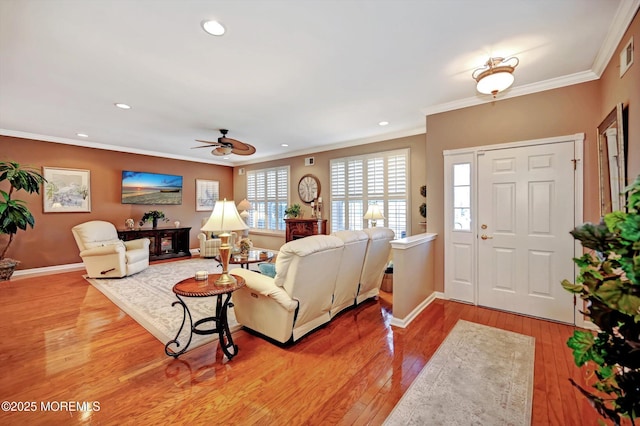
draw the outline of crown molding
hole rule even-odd
[[[513,87],[499,94],[496,100],[489,95],[484,96],[478,95],[471,97],[420,109],[426,116],[473,106],[504,99],[540,92],[599,79],[610,61],[635,15],[640,7],[640,0],[622,0],[619,5],[610,27],[590,70],[526,85]]]
[[[617,48],[635,15],[640,7],[640,0],[622,0],[619,5],[613,20],[610,26],[605,39],[592,65],[592,70],[599,78],[612,58]]]
[[[57,143],[82,147],[100,149],[119,152],[137,154],[165,158],[225,166],[229,167],[233,167],[233,165],[214,160],[207,160],[196,158],[165,153],[160,153],[148,150],[99,143],[83,140],[82,141],[68,138],[62,138],[58,137],[4,129],[0,128],[0,136],[7,136],[25,139],[30,139],[40,141]]]
[[[449,111],[507,99],[573,85],[595,80],[599,78],[594,72],[590,71],[581,72],[526,85],[513,87],[503,92],[500,92],[495,100],[491,95],[482,95],[478,94],[474,97],[437,105],[420,110],[427,116]]]
[[[248,165],[282,159],[312,154],[316,154],[319,152],[324,152],[339,149],[352,147],[360,145],[385,141],[422,134],[426,133],[426,119],[425,125],[406,130],[387,133],[370,137],[336,143],[328,145],[322,145],[309,148],[276,155],[268,156],[253,160],[247,160],[234,162],[234,166],[241,166]]]

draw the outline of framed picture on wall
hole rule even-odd
[[[91,212],[90,170],[43,167],[43,175],[47,182],[44,185],[44,194],[43,211],[46,213]]]
[[[219,197],[219,182],[217,181],[200,179],[196,179],[196,211],[212,211],[215,203]]]

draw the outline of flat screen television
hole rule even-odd
[[[182,192],[183,180],[182,176],[134,171],[125,171],[122,171],[122,204],[164,205],[178,205],[182,204]]]

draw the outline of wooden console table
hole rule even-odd
[[[118,238],[125,241],[143,238],[149,238],[150,242],[149,251],[149,261],[180,257],[190,257],[189,243],[190,227],[174,228],[176,227],[159,227],[150,229],[136,228],[130,230],[118,229]]]
[[[313,235],[322,235],[320,234],[328,235],[327,223],[327,219],[305,219],[293,218],[291,219],[284,219],[286,224],[286,242],[296,239],[302,238]]]

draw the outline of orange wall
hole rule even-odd
[[[195,178],[220,181],[220,197],[233,198],[233,173],[230,167],[89,148],[54,143],[0,136],[1,159],[15,161],[24,165],[82,169],[91,170],[91,213],[43,213],[43,195],[21,193],[15,193],[15,198],[26,200],[36,222],[34,229],[18,232],[6,256],[22,261],[18,269],[25,269],[82,262],[70,229],[75,225],[90,220],[104,220],[112,222],[119,228],[124,227],[124,221],[129,218],[139,221],[145,212],[151,210],[162,210],[171,221],[167,226],[172,225],[175,220],[179,220],[182,226],[191,227],[190,248],[198,247],[197,233],[200,227],[201,218],[208,217],[209,213],[195,211]],[[152,205],[121,205],[121,170],[129,170],[171,174],[183,176],[183,196],[181,205],[166,206]],[[8,237],[4,234],[0,239],[0,244],[5,243]],[[8,188],[5,182],[4,191]]]
[[[600,119],[600,101],[599,83],[595,81],[587,83],[494,102],[434,115],[427,116],[427,186],[428,232],[438,233],[434,248],[434,281],[436,291],[444,291],[444,169],[443,150],[521,141],[580,133],[585,133],[585,219],[596,220],[599,209],[597,163],[597,125]]]
[[[638,11],[634,19],[622,38],[621,42],[611,60],[602,75],[600,81],[601,103],[599,122],[603,119],[615,108],[616,104],[621,103],[628,108],[628,122],[626,123],[628,131],[627,176],[629,183],[633,182],[636,176],[640,175],[640,50],[638,46],[640,42],[640,11]],[[635,50],[635,57],[632,65],[621,78],[619,71],[619,54],[632,36],[634,38]]]

